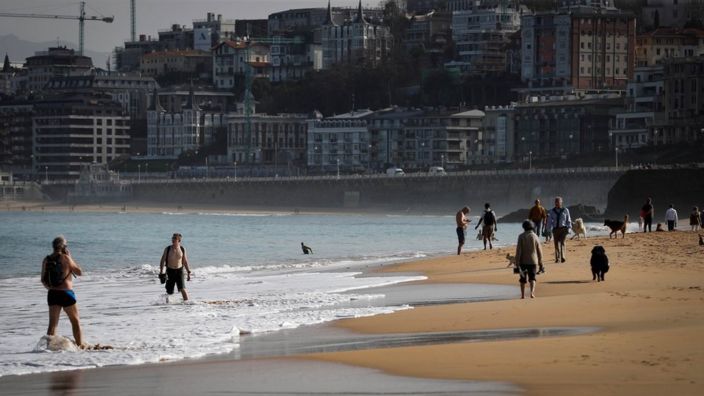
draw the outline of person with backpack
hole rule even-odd
[[[564,255],[566,238],[572,226],[572,223],[569,210],[563,206],[563,199],[559,196],[555,198],[555,207],[548,212],[547,229],[552,230],[553,238],[555,249],[555,263],[564,262],[566,261]]]
[[[185,248],[181,245],[182,235],[179,233],[174,233],[172,237],[172,244],[165,248],[160,261],[160,272],[159,276],[161,281],[166,284],[165,287],[168,295],[172,295],[174,290],[175,285],[181,293],[184,301],[189,299],[185,285],[186,281],[190,281],[191,273],[189,266]],[[166,272],[163,271],[166,267]]]
[[[74,261],[68,248],[66,239],[62,236],[57,236],[52,242],[53,253],[45,257],[42,263],[41,280],[44,287],[48,289],[47,300],[49,307],[49,322],[47,336],[55,336],[62,308],[70,320],[75,343],[80,348],[87,348],[83,341],[76,296],[73,290],[73,276],[82,276],[82,271],[79,265]]]
[[[494,232],[498,230],[496,216],[494,212],[490,207],[490,203],[485,203],[485,209],[484,214],[480,217],[479,221],[475,227],[476,230],[483,223],[482,233],[482,237],[484,246],[484,250],[486,250],[488,241],[489,245],[489,249],[493,249],[492,240]]]

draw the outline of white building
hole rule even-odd
[[[212,50],[213,76],[213,83],[217,89],[221,89],[226,90],[234,88],[237,84],[244,82],[245,68],[249,65],[252,69],[252,77],[268,77],[270,67],[269,56],[269,46],[255,42],[227,40],[216,45]]]
[[[307,137],[308,167],[313,171],[320,170],[320,172],[331,171],[339,166],[342,170],[366,170],[370,168],[370,143],[367,118],[372,115],[373,111],[366,109],[343,114],[327,118],[315,118],[308,121]]]
[[[517,3],[491,0],[479,1],[467,4],[465,9],[459,9],[461,5],[456,5],[452,15],[452,33],[456,46],[459,61],[463,64],[461,68],[473,74],[480,74],[492,72],[502,72],[506,70],[507,61],[505,48],[510,44],[510,36],[521,29],[521,6]]]
[[[302,79],[307,72],[322,70],[322,45],[313,43],[305,43],[301,37],[300,43],[293,39],[284,39],[278,42],[275,36],[270,46],[271,68],[271,81],[276,82]]]
[[[202,117],[203,113],[194,102],[192,93],[189,99],[189,103],[178,113],[167,113],[160,105],[157,93],[155,91],[152,105],[147,113],[147,155],[152,158],[166,158],[173,159],[189,150],[196,150],[204,141]]]

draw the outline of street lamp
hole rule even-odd
[[[615,166],[617,169],[619,165],[618,160],[618,156],[619,148],[617,147],[615,147]]]
[[[205,161],[205,178],[207,181],[209,174],[208,158],[206,154]]]
[[[141,164],[138,164],[138,183],[141,182]]]
[[[532,169],[532,151],[529,151],[529,171],[533,170]]]
[[[145,164],[145,179],[148,178],[148,165],[150,164],[146,163]]]
[[[441,154],[441,166],[444,170],[444,161],[445,157],[444,154]]]
[[[45,166],[45,182],[48,183],[48,166]]]
[[[237,161],[234,161],[234,180],[237,181]]]
[[[371,153],[372,145],[370,144],[368,144],[368,173],[372,174],[371,173]]]
[[[339,157],[337,160],[336,158],[337,168],[337,178],[339,181],[340,177],[340,162]]]

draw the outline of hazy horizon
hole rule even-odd
[[[327,7],[328,0],[209,0],[197,1],[175,0],[137,0],[136,33],[157,37],[158,31],[168,29],[174,24],[192,26],[192,20],[205,19],[208,12],[222,15],[224,19],[266,19],[269,14],[290,9]],[[86,16],[115,16],[115,22],[85,21],[85,49],[107,54],[130,38],[130,0],[86,0]],[[78,44],[78,20],[61,20],[0,17],[0,35],[13,34],[23,40],[35,42],[57,42],[63,45],[70,43]],[[1,0],[0,5],[0,13],[24,13],[58,15],[79,15],[79,1],[25,0]],[[351,7],[358,4],[360,0],[331,0],[332,7]],[[378,6],[381,0],[362,0],[364,6]]]

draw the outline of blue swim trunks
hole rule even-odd
[[[73,290],[66,290],[50,289],[48,292],[47,299],[48,305],[59,305],[63,307],[68,307],[74,305],[77,301],[76,296]]]

